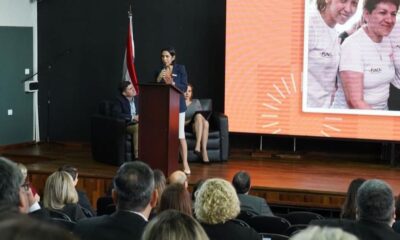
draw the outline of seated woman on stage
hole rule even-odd
[[[207,152],[207,144],[209,132],[209,122],[205,119],[203,115],[199,113],[196,114],[197,111],[201,111],[202,107],[198,99],[193,99],[193,86],[189,83],[187,90],[185,93],[185,100],[187,108],[185,116],[185,126],[191,126],[196,137],[196,143],[194,151],[195,154],[202,158],[204,163],[209,163],[209,160]]]
[[[45,184],[43,204],[44,204],[44,207],[50,211],[50,216],[53,217],[54,216],[53,212],[55,213],[60,212],[68,216],[71,220],[75,222],[81,219],[86,217],[78,204],[78,194],[73,183],[72,177],[68,173],[64,171],[56,171],[48,177]]]

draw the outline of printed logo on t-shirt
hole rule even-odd
[[[334,55],[332,53],[323,51],[321,52],[321,56],[326,58],[330,58]]]
[[[378,73],[382,72],[382,69],[379,67],[373,68],[375,67],[371,67],[369,71],[371,72],[369,73]]]

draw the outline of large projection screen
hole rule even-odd
[[[322,109],[307,108],[304,104],[304,85],[307,80],[307,74],[303,74],[307,55],[307,40],[308,10],[315,2],[307,0],[238,0],[236,1],[227,1],[225,99],[225,111],[229,118],[229,128],[231,132],[325,137],[391,140],[400,140],[400,122],[398,111],[373,111]],[[360,16],[360,8],[355,16]],[[363,2],[359,0],[359,8]]]

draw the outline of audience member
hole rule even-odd
[[[173,210],[168,210],[161,213],[154,219],[148,224],[144,231],[142,240],[208,240],[207,235],[201,225],[193,218],[179,211]]]
[[[124,163],[119,169],[114,179],[114,187],[112,191],[112,196],[116,204],[117,211],[110,215],[105,215],[98,217],[89,218],[78,222],[74,232],[83,240],[130,240],[141,239],[143,231],[147,223],[150,212],[156,206],[157,200],[157,193],[154,189],[154,177],[153,172],[147,164],[139,161]]]
[[[183,171],[177,170],[170,175],[168,179],[168,183],[171,184],[178,183],[184,185],[186,189],[188,186],[188,180],[186,175]]]
[[[346,232],[339,228],[335,228],[325,227],[322,228],[318,226],[311,226],[307,228],[294,235],[289,239],[292,240],[357,240],[359,239],[352,234]]]
[[[50,175],[47,179],[45,184],[43,204],[46,209],[50,210],[50,216],[52,216],[51,211],[55,211],[65,213],[71,220],[75,222],[81,219],[86,217],[78,204],[78,195],[74,186],[72,178],[67,172],[63,171],[56,171]]]
[[[66,240],[77,240],[74,236],[65,230],[53,225],[46,222],[36,220],[27,216],[21,214],[19,215],[15,215],[6,219],[2,219],[0,222],[0,231],[2,240],[45,240],[49,239]]]
[[[126,120],[126,131],[132,134],[132,147],[134,159],[138,159],[138,134],[139,128],[138,124],[139,120],[138,109],[138,98],[137,93],[134,87],[131,82],[127,81],[121,81],[118,86],[119,94],[116,99],[117,103],[114,107],[113,114],[117,117]]]
[[[250,175],[244,171],[240,171],[235,174],[233,178],[232,183],[236,190],[238,197],[240,201],[240,207],[242,211],[249,211],[258,215],[273,216],[273,214],[270,208],[264,199],[256,196],[248,195],[251,187],[251,182]]]
[[[36,212],[40,209],[40,205],[38,203],[34,198],[31,190],[30,189],[29,185],[25,184],[23,176],[20,170],[15,163],[5,158],[0,157],[0,214],[9,213],[21,213]]]
[[[230,183],[222,179],[215,178],[206,180],[198,191],[195,203],[195,215],[202,225],[208,236],[211,240],[216,239],[221,239],[240,240],[245,239],[249,240],[256,239],[261,239],[261,236],[253,229],[243,225],[234,220],[240,212],[240,203],[234,188]]]
[[[346,231],[356,235],[359,239],[366,240],[389,240],[400,239],[400,234],[398,234],[391,228],[395,218],[394,197],[391,188],[387,183],[381,180],[373,179],[366,181],[362,184],[357,192],[356,199],[356,221],[344,219],[336,220],[325,220],[313,221],[312,224],[323,226],[328,226],[339,227]]]
[[[177,183],[172,184],[168,185],[161,196],[160,204],[159,209],[159,213],[169,209],[174,209],[186,214],[190,216],[192,216],[192,204],[190,194],[186,188],[181,184]]]
[[[77,184],[79,180],[78,178],[79,172],[78,174],[78,169],[70,165],[64,165],[58,169],[60,170],[58,171],[64,171],[68,173],[72,177],[73,181],[73,183],[78,194],[78,203],[82,208],[82,209],[87,217],[91,217],[95,215],[95,212],[92,207],[90,203],[89,199],[84,191],[81,191],[76,188]]]
[[[341,212],[341,218],[350,219],[356,220],[356,195],[359,188],[366,180],[362,178],[358,178],[353,180],[352,180],[349,186],[344,204],[342,207]]]
[[[153,169],[154,176],[155,192],[156,190],[158,196],[156,207],[152,209],[151,214],[150,212],[149,220],[153,219],[156,216],[159,209],[160,202],[160,198],[166,186],[166,179],[164,174],[161,170],[157,169],[155,169],[154,171]]]
[[[40,196],[37,192],[36,190],[29,181],[28,174],[28,170],[25,165],[21,163],[17,163],[17,165],[21,172],[23,176],[23,180],[24,184],[30,185],[29,186],[31,190],[33,195],[36,202],[40,202]]]

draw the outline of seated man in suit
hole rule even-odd
[[[150,212],[156,205],[158,196],[154,188],[154,177],[153,172],[147,164],[139,161],[124,163],[119,169],[114,179],[114,187],[112,191],[112,196],[117,210],[113,214],[90,218],[79,221],[76,226],[74,232],[82,240],[130,240],[141,239],[142,234],[147,223]]]
[[[264,199],[256,196],[248,195],[251,186],[251,182],[250,175],[244,171],[240,171],[233,176],[232,184],[236,190],[238,197],[240,201],[240,207],[242,211],[250,211],[258,215],[273,216],[273,214],[270,208]]]
[[[363,240],[389,240],[400,239],[400,234],[395,233],[391,227],[395,218],[394,196],[390,187],[386,182],[376,179],[368,180],[361,185],[357,192],[356,199],[356,221],[343,219],[323,220],[315,220],[310,223],[316,225],[324,226],[339,227],[346,231],[351,233]]]
[[[22,173],[17,164],[5,158],[0,157],[0,215],[16,214],[23,213],[28,213],[32,216],[41,219],[48,219],[49,216],[47,212],[42,210],[39,204],[33,195],[28,183],[24,182],[24,178]]]
[[[138,159],[138,128],[139,130],[138,123],[139,119],[138,110],[138,97],[134,87],[131,82],[127,81],[120,81],[118,89],[120,94],[117,97],[117,103],[113,109],[113,113],[117,118],[125,119],[127,124],[127,131],[132,134],[132,144],[133,152],[135,160]]]

